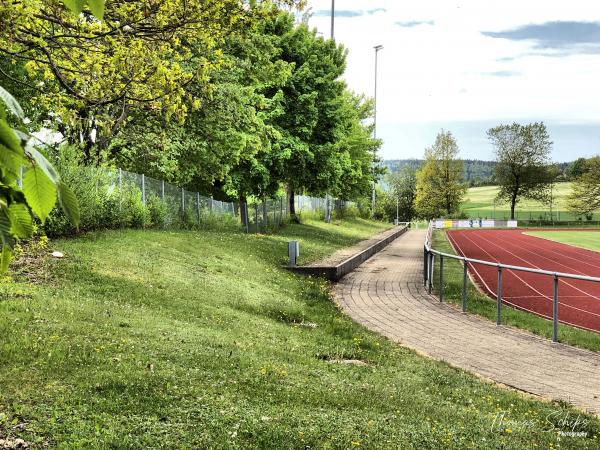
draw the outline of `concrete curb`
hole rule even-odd
[[[323,277],[331,281],[339,281],[345,275],[349,273],[361,264],[380,251],[408,230],[408,225],[400,228],[393,233],[342,262],[334,266],[321,266],[317,265],[309,266],[286,266],[285,268],[293,272],[318,277]]]

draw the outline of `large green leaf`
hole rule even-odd
[[[105,4],[105,0],[88,0],[88,4],[90,9],[92,13],[97,19],[102,20],[103,18]]]
[[[58,196],[60,204],[63,210],[70,221],[73,225],[78,226],[80,221],[80,214],[78,202],[74,194],[67,185],[61,182],[58,185]]]
[[[36,163],[44,172],[53,183],[58,184],[60,180],[60,176],[49,161],[47,160],[45,156],[31,145],[28,144],[25,151]]]
[[[15,153],[22,154],[23,150],[20,144],[20,140],[6,121],[0,119],[0,144],[2,144]]]
[[[19,118],[21,119],[24,117],[24,113],[20,105],[14,97],[10,93],[0,86],[0,100],[5,104],[9,111]]]
[[[31,237],[33,232],[33,226],[31,214],[27,206],[22,203],[13,203],[8,207],[9,216],[11,223],[11,231],[14,236],[25,239]]]
[[[0,170],[2,171],[3,183],[10,185],[15,182],[19,174],[20,167],[26,164],[25,158],[12,151],[0,143]]]
[[[0,254],[0,273],[2,273],[6,272],[9,266],[10,262],[12,258],[12,252],[10,248],[6,245],[2,245],[2,250]]]
[[[73,13],[77,14],[81,13],[82,10],[84,5],[84,0],[63,0],[63,2]]]
[[[11,234],[11,221],[8,212],[8,207],[5,199],[3,197],[0,201],[0,241],[3,247],[7,247],[10,249],[12,249],[13,240]]]
[[[35,214],[36,214],[43,223],[52,210],[56,202],[56,197],[57,191],[56,186],[38,165],[34,165],[26,170],[23,179],[23,186],[22,190],[24,194],[28,204]]]

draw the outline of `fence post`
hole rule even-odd
[[[263,225],[265,232],[268,226],[268,216],[266,200],[263,198],[262,204],[263,214]]]
[[[499,265],[498,268],[497,290],[497,325],[501,325],[501,318],[502,296],[502,269]]]
[[[145,175],[143,174],[141,174],[141,182],[142,198],[142,202],[145,206],[146,202],[145,185]]]
[[[197,208],[198,224],[200,224],[201,218],[201,210],[200,199],[200,195],[198,191],[197,194]]]
[[[181,218],[183,224],[185,217],[185,195],[184,188],[181,188]]]
[[[165,200],[165,181],[163,180],[161,180],[161,198],[164,203]]]
[[[554,275],[553,292],[553,333],[552,342],[558,342],[558,292],[559,278],[557,274]]]
[[[20,166],[19,171],[19,175],[17,181],[17,185],[19,189],[22,189],[23,185],[23,184],[24,167]]]
[[[465,312],[467,311],[467,291],[468,267],[468,263],[465,259],[464,261],[463,274],[463,280],[462,301],[462,311]]]
[[[258,234],[259,230],[258,213],[258,203],[255,203],[255,221],[256,231]]]
[[[248,211],[248,207],[247,202],[243,202],[243,204],[241,205],[244,209],[245,215],[244,213],[245,221],[245,225],[246,233],[249,233],[249,222]]]
[[[439,296],[439,302],[443,302],[444,289],[443,278],[443,265],[444,259],[442,255],[440,255],[440,277]]]

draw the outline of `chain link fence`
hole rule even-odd
[[[276,230],[286,223],[290,215],[288,200],[284,195],[275,198],[249,199],[246,203],[221,201],[204,196],[197,192],[188,191],[161,180],[155,179],[144,175],[118,169],[109,173],[115,188],[121,189],[125,186],[140,189],[142,202],[146,205],[152,202],[161,201],[165,209],[165,215],[164,222],[166,227],[173,227],[181,225],[198,225],[224,219],[237,222],[246,232],[260,232]],[[332,198],[329,196],[322,198],[300,195],[294,197],[295,210],[297,214],[315,214],[329,222],[334,212],[341,216],[346,209],[355,203]]]

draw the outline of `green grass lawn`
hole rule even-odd
[[[536,231],[534,232],[527,232],[526,234],[562,243],[600,252],[600,232],[586,231]]]
[[[41,447],[80,448],[451,448],[547,448],[558,445],[556,433],[544,431],[567,415],[574,420],[578,413],[565,405],[537,401],[481,381],[465,372],[425,358],[365,329],[342,314],[330,299],[327,283],[291,274],[280,267],[286,260],[287,240],[300,239],[303,261],[314,260],[384,229],[384,225],[356,219],[330,225],[314,221],[285,227],[279,235],[249,235],[219,232],[117,231],[92,233],[75,239],[55,241],[51,248],[65,252],[65,259],[45,259],[21,267],[16,281],[3,280],[0,291],[0,439],[20,437]],[[589,432],[588,438],[561,438],[561,448],[598,448],[600,420],[589,418],[578,430]],[[363,366],[330,362],[344,358],[365,361]],[[504,410],[506,423],[493,422]]]
[[[552,322],[541,317],[503,305],[502,316],[502,324],[527,330],[535,334],[552,339]],[[463,266],[461,261],[445,259],[444,264],[444,297],[448,302],[458,305],[462,305]],[[580,329],[559,323],[559,341],[568,344],[600,352],[600,334]],[[482,292],[469,280],[468,293],[468,306],[467,311],[484,317],[494,322],[496,321],[497,307],[496,302]],[[446,231],[434,231],[433,248],[446,253],[457,254],[447,239]],[[438,257],[434,268],[434,287],[435,280],[439,280],[439,258]]]
[[[510,218],[510,205],[507,203],[494,205],[494,200],[498,191],[498,186],[485,186],[481,187],[474,187],[468,189],[465,201],[463,202],[462,209],[471,218],[482,217],[502,219],[506,219]],[[567,201],[572,189],[571,183],[566,182],[556,184],[553,192],[555,199],[553,205],[553,218],[557,221],[575,221],[577,218],[568,211],[567,205]],[[524,200],[518,204],[516,210],[516,218],[523,220],[538,220],[541,216],[550,219],[550,210],[549,206],[536,201],[528,200]],[[600,220],[600,214],[595,214],[592,220]]]

